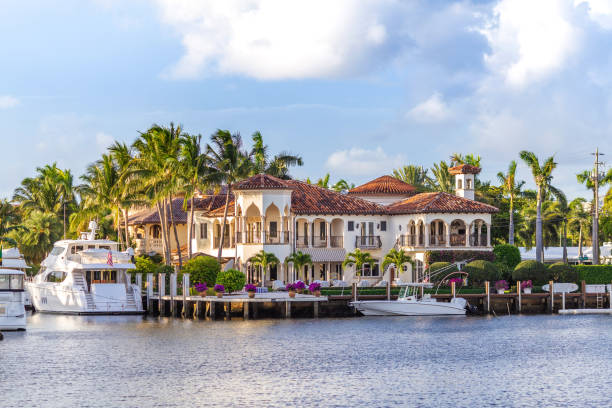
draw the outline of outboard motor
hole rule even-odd
[[[474,315],[479,314],[479,311],[477,307],[478,306],[472,305],[468,302],[466,302],[466,304],[465,308],[467,313]]]

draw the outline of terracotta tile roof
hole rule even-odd
[[[466,164],[462,164],[457,166],[451,167],[448,170],[451,175],[464,174],[479,174],[481,170],[479,167]]]
[[[292,189],[291,208],[291,213],[304,215],[308,214],[365,215],[386,214],[385,207],[366,200],[348,196],[337,192],[295,180],[287,180],[283,181]]]
[[[427,213],[496,213],[499,211],[496,207],[476,201],[443,192],[433,192],[431,193],[421,193],[402,201],[388,205],[387,208],[389,214],[404,214]]]
[[[234,185],[232,190],[258,190],[275,189],[273,190],[282,189],[288,189],[288,187],[284,180],[265,174],[257,174]]]
[[[207,216],[214,217],[223,217],[224,212],[225,208],[225,201],[224,199],[222,205],[212,210],[208,211]],[[232,198],[228,204],[228,211],[227,216],[234,216],[235,214],[235,202],[233,198]]]
[[[416,194],[416,189],[415,187],[396,178],[391,176],[386,175],[349,190],[348,194],[354,194],[358,195],[362,194],[375,195],[411,195]]]
[[[160,224],[157,208],[153,206],[153,208],[140,211],[128,217],[128,225],[149,224]],[[175,223],[183,224],[187,223],[187,212],[183,208],[183,198],[174,198],[171,207],[172,209],[172,213]],[[194,201],[196,208],[200,199],[196,199]]]
[[[207,195],[199,199],[194,206],[195,210],[204,211],[211,211],[224,206],[226,198],[225,192],[222,193]],[[234,199],[234,195],[230,193],[229,199],[232,203]]]

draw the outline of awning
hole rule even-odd
[[[297,250],[310,255],[313,262],[344,262],[346,255],[346,250],[343,248],[302,248]]]

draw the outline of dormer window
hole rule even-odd
[[[462,180],[459,178],[457,178],[457,187],[458,189],[462,189]]]
[[[467,179],[466,182],[466,189],[470,189],[472,188],[471,185],[471,179]]]

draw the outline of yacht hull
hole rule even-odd
[[[364,315],[369,316],[432,316],[455,315],[466,315],[465,304],[456,304],[452,302],[430,302],[403,300],[389,301],[385,299],[380,301],[355,301],[350,304]]]
[[[5,331],[26,330],[26,314],[23,300],[24,296],[23,292],[11,292],[7,293],[0,293],[0,331]]]

